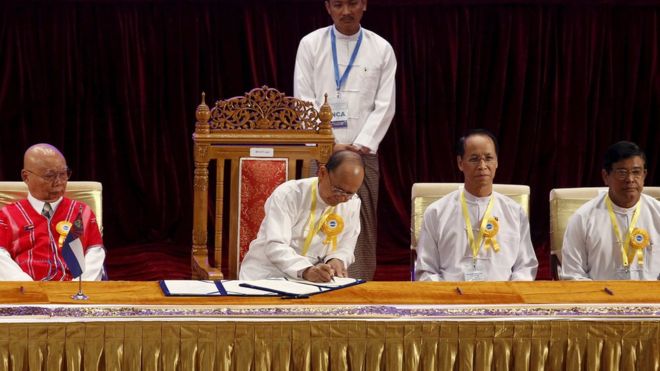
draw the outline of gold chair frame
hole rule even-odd
[[[193,279],[210,279],[237,278],[239,268],[238,259],[238,178],[240,158],[251,156],[251,150],[257,149],[271,151],[272,157],[289,159],[288,178],[293,180],[297,175],[308,176],[311,161],[315,160],[324,165],[332,153],[334,142],[331,126],[332,112],[326,101],[317,112],[312,103],[289,97],[275,89],[265,86],[251,90],[243,96],[217,101],[212,110],[206,105],[204,92],[201,104],[197,107],[195,131],[193,135],[194,149],[194,190],[192,266]],[[208,231],[209,163],[216,161],[215,199],[213,261],[209,260]],[[223,246],[223,219],[229,217],[227,246]],[[224,195],[225,186],[229,187],[229,215],[223,215],[225,202]],[[226,275],[221,271],[223,248],[227,249],[228,262]],[[224,177],[226,160],[230,163],[230,181],[226,186]]]

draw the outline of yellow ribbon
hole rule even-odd
[[[643,250],[648,244],[648,234],[645,230],[636,228],[635,227],[640,214],[641,206],[641,200],[638,202],[633,214],[632,220],[623,239],[621,235],[616,217],[614,213],[611,200],[608,193],[605,199],[612,225],[617,241],[620,246],[622,255],[622,265],[627,268],[634,259],[636,254],[638,265],[644,265]],[[635,235],[635,231],[642,235],[641,240],[633,245],[633,241],[631,240],[631,236]],[[647,234],[645,239],[642,234]],[[647,243],[642,246],[645,241]]]
[[[333,213],[327,216],[327,218],[321,229],[326,235],[326,239],[324,240],[324,244],[330,243],[332,247],[332,252],[336,251],[337,245],[337,236],[343,231],[344,225],[343,219],[337,214]]]
[[[495,252],[499,252],[500,247],[495,237],[497,235],[499,228],[499,224],[497,219],[493,217],[489,217],[487,222],[485,228],[482,232],[485,238],[484,243],[485,249],[492,247]]]
[[[311,187],[312,187],[310,214],[308,225],[309,225],[309,232],[305,239],[305,241],[302,252],[302,256],[306,256],[310,247],[313,238],[318,232],[326,222],[330,215],[337,215],[332,213],[334,213],[335,207],[331,207],[324,211],[320,217],[318,223],[315,223],[315,212],[317,203],[317,199],[316,195],[317,193],[318,177],[312,183]],[[343,220],[342,222],[342,230],[343,228]],[[336,241],[334,245],[336,247]]]
[[[490,216],[491,211],[494,204],[494,197],[492,194],[481,222],[479,233],[475,242],[475,240],[465,197],[464,190],[461,193],[461,200],[463,216],[465,221],[469,243],[472,250],[474,262],[477,259],[482,241],[485,235],[487,238],[487,243],[490,244],[495,252],[499,252],[499,245],[496,240],[495,236],[499,227],[496,220]],[[489,222],[495,221],[495,224],[492,224],[490,231],[487,231],[487,226]],[[495,227],[494,232],[492,234],[493,227]]]
[[[635,228],[632,232],[630,240],[630,247],[636,252],[634,252],[637,256],[638,265],[644,265],[643,249],[650,245],[650,240],[649,235],[647,231],[641,228]]]
[[[63,246],[63,242],[64,242],[72,226],[72,223],[68,221],[64,220],[57,223],[56,228],[57,233],[60,235],[58,240],[58,244],[60,248]]]

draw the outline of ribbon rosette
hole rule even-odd
[[[324,243],[332,243],[332,251],[336,251],[337,241],[337,236],[343,231],[344,225],[343,219],[337,214],[333,213],[327,216],[327,218],[321,229],[325,233],[326,237]]]
[[[643,249],[649,245],[650,240],[648,232],[644,229],[640,228],[635,228],[632,232],[630,239],[630,245],[636,252],[638,265],[643,265]]]
[[[65,239],[69,232],[72,225],[72,223],[68,221],[64,220],[66,221],[60,221],[56,226],[56,230],[59,235],[58,243],[59,247],[62,247]]]
[[[499,230],[499,224],[497,219],[491,216],[487,221],[482,232],[485,239],[484,242],[485,248],[487,249],[491,246],[495,252],[499,252],[500,248],[499,244],[497,243],[496,236]]]

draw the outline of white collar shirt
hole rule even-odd
[[[650,245],[643,250],[644,264],[640,265],[635,257],[626,269],[623,265],[621,248],[613,229],[611,219],[605,201],[608,192],[603,192],[583,205],[569,219],[562,244],[561,261],[561,278],[569,280],[616,280],[620,279],[641,280],[659,280],[660,274],[660,202],[647,195],[642,194],[640,200],[641,204],[640,213],[636,226],[647,231],[649,235]],[[635,208],[622,208],[612,203],[620,234],[625,235],[631,222]]]
[[[466,272],[475,262],[468,238],[460,200],[461,188],[432,203],[425,211],[417,250],[416,279],[426,281],[463,281],[467,279]],[[485,248],[485,244],[482,240],[476,261],[485,281],[535,280],[538,264],[531,241],[528,218],[521,206],[506,196],[493,191],[494,203],[490,214],[498,220],[499,228],[496,238],[501,250],[497,253],[491,248]],[[467,206],[473,231],[476,238],[489,201],[489,197],[479,198],[465,192]]]

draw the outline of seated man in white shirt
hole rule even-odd
[[[645,153],[633,142],[621,141],[611,146],[606,152],[601,173],[604,182],[609,189],[583,205],[569,219],[564,237],[562,248],[562,279],[577,280],[660,280],[660,201],[642,193],[647,169]]]
[[[493,181],[498,165],[498,145],[495,136],[487,130],[475,129],[460,139],[457,145],[457,165],[464,175],[464,186],[429,205],[425,212],[417,250],[416,276],[419,281],[482,281],[535,280],[538,264],[531,240],[528,218],[521,206],[508,197],[493,191]]]
[[[354,260],[354,249],[360,230],[360,200],[356,194],[364,179],[364,164],[360,155],[350,151],[340,151],[333,154],[326,165],[320,167],[318,177],[288,181],[276,188],[265,204],[265,214],[256,239],[251,242],[249,250],[242,262],[239,275],[241,280],[249,280],[286,277],[301,278],[316,282],[330,282],[333,276],[345,277],[347,268]]]
[[[43,143],[31,146],[24,154],[24,166],[21,175],[28,188],[27,198],[8,205],[0,210],[0,280],[20,281],[43,280],[70,280],[74,278],[63,257],[63,242],[80,214],[82,232],[80,239],[83,248],[85,268],[81,275],[83,280],[100,280],[103,275],[103,267],[105,252],[102,239],[95,216],[90,207],[84,203],[66,198],[64,195],[71,172],[62,153],[52,145]]]

